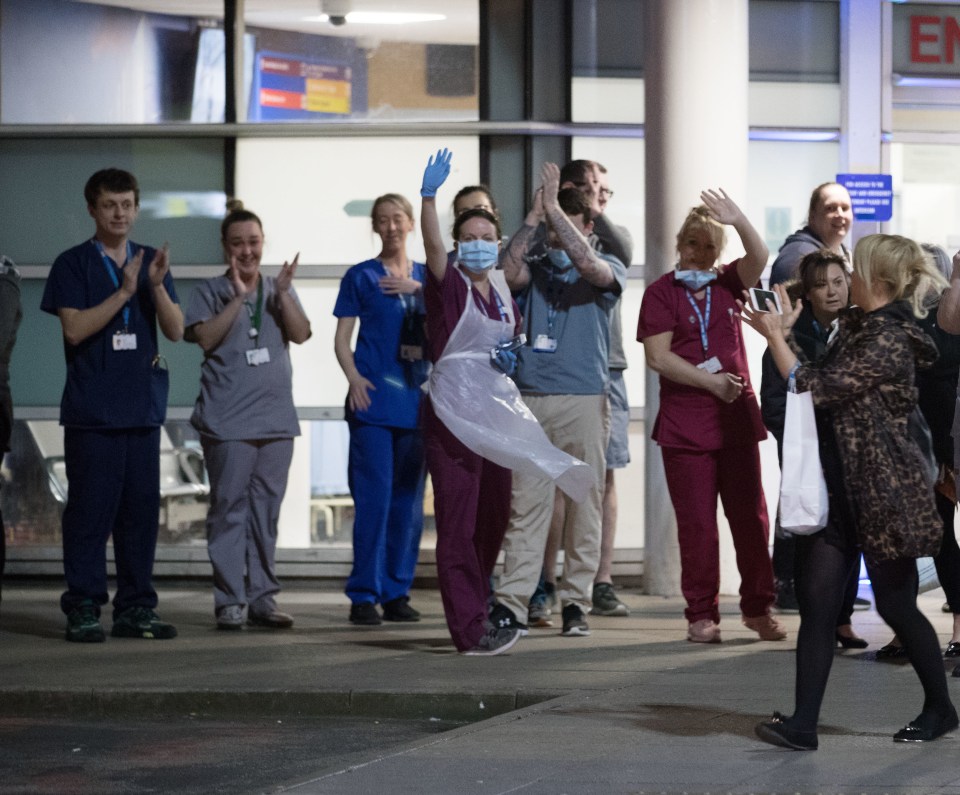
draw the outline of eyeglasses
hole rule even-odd
[[[610,189],[606,188],[601,188],[598,192],[600,196],[608,198],[612,198],[614,195],[614,191]],[[582,189],[588,187],[589,183],[585,181],[578,182],[574,181],[572,184],[579,189]]]

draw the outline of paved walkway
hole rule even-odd
[[[437,592],[416,591],[412,601],[425,615],[419,624],[356,628],[346,622],[348,604],[340,593],[300,588],[286,590],[280,603],[297,618],[294,630],[227,633],[214,630],[210,595],[205,588],[161,586],[161,616],[177,625],[181,637],[167,642],[109,639],[103,644],[68,644],[63,640],[57,588],[12,583],[5,589],[0,618],[0,716],[119,720],[191,714],[227,722],[265,715],[277,721],[338,716],[345,722],[362,717],[472,721],[453,730],[352,757],[340,766],[318,766],[316,774],[279,774],[270,789],[232,790],[310,793],[868,793],[960,794],[960,732],[924,747],[892,743],[891,735],[920,711],[921,691],[910,666],[875,662],[873,652],[891,636],[873,610],[855,613],[855,628],[872,643],[867,651],[838,653],[823,712],[818,753],[789,752],[764,745],[753,736],[753,725],[776,709],[792,709],[793,642],[799,618],[782,616],[791,638],[781,643],[762,642],[739,624],[735,600],[724,599],[723,644],[704,646],[686,643],[681,601],[622,592],[632,612],[628,618],[590,618],[591,637],[563,638],[554,630],[534,630],[507,654],[489,659],[458,656],[450,645]],[[941,590],[920,597],[945,646],[952,618],[940,612]],[[950,679],[956,702],[960,704],[960,679]]]

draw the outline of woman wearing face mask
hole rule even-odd
[[[787,634],[769,612],[775,593],[768,547],[769,519],[762,489],[758,443],[767,436],[750,380],[736,302],[743,290],[756,284],[768,259],[765,243],[744,214],[724,192],[706,191],[700,195],[704,204],[691,210],[677,235],[678,268],[649,285],[642,300],[637,339],[643,343],[648,366],[660,374],[660,408],[651,436],[661,447],[668,488],[676,514],[681,562],[681,588],[687,603],[688,641],[704,643],[720,643],[718,597],[720,580],[717,496],[721,499],[731,529],[741,581],[740,602],[743,623],[765,640],[783,640]],[[733,263],[716,267],[717,258],[724,244],[724,224],[734,225],[747,254]]]
[[[587,466],[553,447],[520,398],[519,392],[509,376],[517,363],[512,348],[520,342],[521,317],[500,270],[496,270],[500,245],[499,220],[484,208],[471,208],[459,215],[454,226],[456,262],[449,266],[436,211],[436,193],[449,174],[452,155],[444,149],[428,162],[423,178],[421,220],[428,270],[425,294],[428,333],[435,362],[429,381],[429,399],[423,404],[427,464],[433,481],[437,536],[436,552],[439,583],[448,626],[457,650],[468,655],[492,655],[504,652],[518,640],[518,629],[492,627],[487,616],[490,581],[510,514],[511,469],[523,467],[557,481],[558,485],[576,494],[585,493],[592,476]]]
[[[259,273],[264,238],[260,218],[237,203],[222,222],[222,244],[230,267],[224,275],[203,282],[195,289],[187,312],[185,338],[200,345],[205,354],[201,372],[201,389],[191,421],[200,434],[211,483],[211,499],[207,522],[208,550],[213,569],[216,622],[220,630],[240,630],[245,623],[279,629],[290,627],[294,619],[277,609],[275,598],[280,589],[274,570],[277,524],[293,450],[293,438],[301,434],[293,401],[289,343],[305,343],[312,331],[292,284],[298,260],[284,265],[276,279]]]

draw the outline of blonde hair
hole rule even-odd
[[[414,221],[414,215],[412,206],[408,199],[402,195],[397,193],[388,193],[377,197],[372,206],[370,216],[372,222],[375,223],[377,212],[381,204],[388,203],[392,203],[398,206],[405,215],[412,221]]]
[[[897,235],[873,234],[860,239],[856,245],[853,257],[853,268],[869,290],[873,290],[873,284],[878,283],[885,286],[891,301],[904,300],[909,301],[915,318],[925,318],[929,311],[926,299],[931,292],[938,292],[948,286],[946,279],[930,262],[919,245],[911,239]]]
[[[693,231],[701,231],[707,234],[715,244],[718,258],[726,243],[726,233],[723,225],[710,216],[708,209],[705,205],[699,205],[690,210],[677,234],[676,240],[678,251],[684,238]]]

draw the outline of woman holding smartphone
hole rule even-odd
[[[780,317],[744,309],[743,320],[765,337],[774,362],[783,378],[795,378],[797,391],[811,391],[815,408],[830,413],[829,430],[837,443],[844,492],[831,492],[831,515],[842,506],[852,521],[832,524],[809,538],[804,552],[801,585],[801,629],[797,644],[795,710],[789,717],[775,712],[772,720],[758,724],[755,731],[764,742],[797,750],[815,750],[818,746],[817,723],[835,648],[834,627],[850,569],[858,549],[862,549],[880,617],[896,632],[923,687],[924,699],[920,714],[892,737],[897,742],[929,742],[958,727],[958,718],[949,696],[937,635],[916,604],[918,577],[915,558],[935,554],[942,544],[942,529],[931,488],[922,480],[922,454],[908,432],[908,415],[917,407],[916,369],[928,367],[937,359],[936,345],[915,322],[929,312],[922,303],[930,290],[946,285],[915,242],[901,236],[874,234],[860,239],[854,252],[851,297],[855,306],[840,313],[838,330],[823,359],[813,364],[795,353],[786,336],[802,309],[799,304]]]

